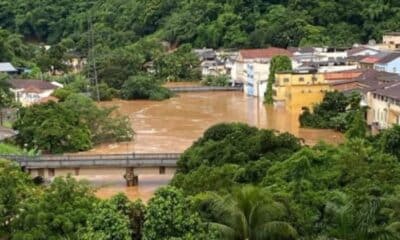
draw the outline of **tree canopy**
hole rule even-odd
[[[1,4],[0,27],[15,31],[29,39],[33,39],[53,44],[59,43],[64,39],[69,39],[76,43],[82,48],[87,48],[88,27],[92,20],[93,29],[97,36],[96,44],[105,44],[113,48],[121,46],[138,41],[141,37],[156,36],[173,44],[192,43],[197,47],[259,47],[267,45],[273,45],[282,47],[304,45],[314,45],[349,46],[356,42],[365,42],[371,39],[379,40],[383,32],[398,30],[399,26],[399,18],[398,11],[400,6],[397,1],[355,0],[350,2],[325,0],[313,0],[301,1],[293,0],[257,1],[237,0],[175,1],[141,0],[128,2],[119,0],[98,0],[89,2],[84,0],[55,2],[48,0],[31,2],[4,0]]]

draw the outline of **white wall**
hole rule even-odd
[[[318,72],[322,73],[329,72],[344,71],[348,70],[352,70],[357,69],[357,65],[345,65],[343,66],[323,66],[318,68]]]
[[[46,90],[39,93],[28,93],[24,92],[23,93],[24,89],[9,89],[14,93],[16,101],[20,102],[23,106],[28,106],[40,101],[42,99],[50,96],[54,91],[55,90]]]

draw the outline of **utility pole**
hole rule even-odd
[[[88,59],[89,67],[88,76],[91,81],[92,81],[91,76],[91,67],[93,67],[93,78],[95,86],[96,92],[96,100],[99,101],[100,101],[100,96],[98,84],[98,77],[96,63],[95,54],[93,50],[92,52],[92,49],[94,45],[94,39],[93,24],[91,16],[91,13],[89,13],[88,23],[89,27],[88,49]]]

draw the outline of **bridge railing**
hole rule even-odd
[[[215,91],[242,91],[243,89],[243,87],[221,86],[220,87],[216,86],[193,86],[189,87],[169,87],[169,89],[173,92],[196,92]]]
[[[170,166],[175,166],[181,154],[174,153],[154,154],[139,153],[141,154],[120,154],[98,155],[45,155],[35,156],[13,155],[0,155],[0,158],[3,158],[16,161],[22,166],[30,168],[56,168],[93,167],[97,166],[108,167],[137,167]]]

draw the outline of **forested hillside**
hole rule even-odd
[[[26,0],[1,0],[0,5],[0,27],[22,34],[30,41],[43,41],[53,45],[62,41],[82,50],[87,46],[88,26],[91,18],[96,35],[96,43],[114,48],[133,43],[146,36],[151,36],[168,41],[173,44],[191,43],[195,47],[258,47],[269,45],[284,47],[290,46],[324,44],[335,46],[347,46],[357,42],[365,42],[371,39],[379,40],[383,31],[400,30],[400,2],[396,0],[238,0],[203,0],[199,1],[185,0],[76,0],[72,1],[64,0],[55,1],[51,0],[30,1]]]

